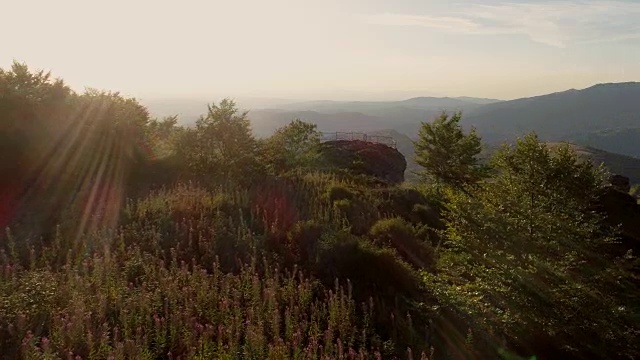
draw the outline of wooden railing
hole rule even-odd
[[[362,141],[382,144],[396,149],[397,145],[396,141],[391,137],[387,136],[375,135],[370,135],[365,133],[359,132],[322,132],[322,136],[321,141],[334,141],[338,140],[357,141]]]

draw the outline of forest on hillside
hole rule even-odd
[[[230,99],[208,105],[194,127],[179,127],[176,116],[155,120],[137,100],[115,92],[89,89],[80,94],[46,72],[15,62],[10,69],[0,69],[0,268],[0,359],[615,359],[640,359],[640,244],[611,215],[603,196],[623,199],[625,215],[640,210],[630,194],[611,188],[605,169],[580,159],[573,148],[561,145],[550,147],[532,133],[498,149],[488,162],[478,159],[484,144],[475,130],[465,131],[460,112],[423,120],[415,143],[419,182],[394,184],[368,173],[364,158],[340,163],[328,156],[316,125],[295,119],[266,138],[255,138],[247,116]]]

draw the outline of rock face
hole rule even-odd
[[[605,213],[610,224],[616,226],[620,226],[622,241],[622,250],[632,249],[636,254],[640,249],[640,206],[635,198],[628,193],[629,189],[629,179],[623,176],[615,175],[610,178],[611,187],[610,185],[604,193],[600,195],[598,201],[601,208]]]
[[[321,156],[325,164],[329,166],[348,170],[358,174],[363,174],[375,177],[389,183],[394,184],[400,183],[404,181],[404,173],[407,167],[407,162],[404,156],[397,150],[383,144],[360,141],[338,140],[336,141],[328,141],[321,144]]]
[[[613,188],[624,193],[629,193],[631,189],[630,179],[628,177],[620,175],[612,175],[609,180],[610,183]]]

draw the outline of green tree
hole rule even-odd
[[[234,101],[225,98],[218,105],[214,104],[209,105],[207,114],[199,118],[194,129],[186,131],[180,142],[178,149],[179,156],[186,161],[193,174],[203,179],[208,179],[226,181],[230,180],[243,182],[252,178],[257,174],[261,173],[261,166],[258,160],[258,149],[257,142],[251,132],[250,122],[246,112],[239,112]]]
[[[443,112],[437,119],[430,123],[423,122],[419,134],[419,139],[415,144],[416,162],[425,169],[419,174],[423,179],[445,184],[457,188],[461,188],[467,185],[476,183],[483,177],[484,169],[479,163],[477,156],[481,151],[481,140],[473,128],[468,134],[464,133],[459,123],[461,119],[461,113],[457,113],[450,116]]]
[[[123,97],[116,93],[103,92],[91,89],[82,94],[73,93],[60,79],[53,79],[49,73],[42,71],[32,71],[24,64],[14,63],[9,71],[0,69],[0,173],[13,175],[0,180],[0,225],[6,225],[21,217],[24,228],[37,238],[64,220],[72,219],[74,213],[82,212],[84,226],[90,227],[89,218],[97,225],[114,224],[119,212],[118,208],[125,195],[125,186],[132,168],[144,159],[143,132],[148,120],[148,111],[134,99]]]
[[[317,125],[297,119],[287,125],[276,130],[274,134],[264,142],[265,156],[271,170],[276,173],[281,173],[293,169],[310,167],[317,161],[319,154],[319,145],[321,137],[321,133],[317,130]]]
[[[638,349],[632,340],[639,328],[633,325],[633,303],[622,296],[632,285],[631,274],[622,270],[621,264],[629,261],[612,256],[613,233],[604,224],[603,217],[592,210],[595,198],[604,187],[604,172],[590,163],[581,161],[568,146],[553,152],[534,135],[529,135],[512,147],[505,146],[491,159],[498,176],[471,190],[471,196],[449,190],[446,220],[447,225],[445,246],[439,255],[439,275],[425,274],[426,280],[442,302],[477,321],[480,333],[493,334],[496,347],[502,345],[502,338],[534,353],[544,348],[571,353],[577,351],[597,357],[627,355]]]
[[[176,115],[162,118],[161,120],[155,119],[150,120],[146,127],[146,139],[145,141],[151,153],[150,156],[155,159],[161,159],[172,155],[176,152],[177,142],[182,134],[183,128],[177,125],[178,119]]]
[[[59,128],[65,128],[63,121],[67,118],[67,101],[72,92],[60,79],[52,79],[50,73],[42,71],[31,72],[25,64],[14,62],[10,70],[0,69],[0,173],[5,174],[11,174],[14,179],[24,176],[33,171],[41,160],[41,156],[50,149],[52,136],[60,132]]]

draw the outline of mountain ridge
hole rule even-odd
[[[468,128],[474,127],[487,143],[498,143],[511,140],[530,132],[536,132],[544,141],[567,141],[585,144],[585,139],[596,133],[620,129],[640,129],[640,82],[598,84],[582,90],[569,90],[555,93],[485,105],[465,113],[462,119],[463,125]],[[623,138],[622,134],[616,137],[612,137],[606,142],[601,142],[599,146],[603,150],[620,151],[613,146]],[[629,145],[624,155],[640,157],[640,141]]]
[[[640,157],[640,88],[640,82],[630,81],[626,82],[595,84],[583,89],[570,89],[553,93],[502,101],[481,98],[420,96],[398,101],[341,101],[325,100],[294,102],[250,110],[249,115],[255,134],[261,137],[268,136],[276,129],[297,118],[315,123],[324,131],[355,131],[368,132],[392,129],[413,137],[417,135],[422,122],[430,121],[444,112],[462,111],[462,125],[467,129],[474,127],[487,144],[496,144],[512,141],[530,132],[536,132],[543,141],[566,141],[634,157]],[[188,123],[194,122],[198,114],[204,113],[207,107],[203,105],[197,109],[184,106],[180,108],[180,113],[189,115]],[[150,106],[150,112],[155,114],[154,107]]]

